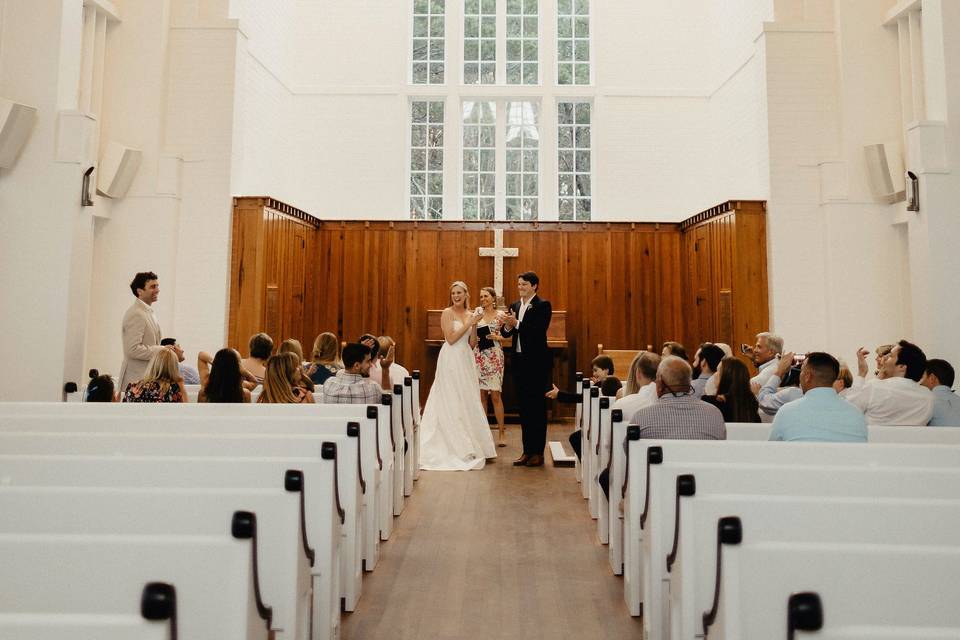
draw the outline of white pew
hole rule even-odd
[[[610,509],[609,502],[599,483],[599,474],[606,469],[610,462],[610,453],[612,438],[613,411],[611,407],[611,398],[602,396],[599,400],[599,417],[597,433],[595,434],[594,457],[596,464],[595,477],[594,481],[597,485],[597,531],[598,539],[601,544],[608,544],[610,536]],[[617,409],[618,419],[622,421],[622,411]]]
[[[306,419],[319,413],[314,405],[259,405],[255,408],[232,404],[176,406],[169,404],[132,405],[87,403],[82,410],[74,412],[72,420],[21,422],[20,417],[31,416],[62,415],[55,408],[65,406],[59,403],[31,404],[0,405],[0,431],[21,430],[27,425],[34,425],[46,432],[73,431],[149,431],[189,433],[214,429],[219,433],[242,434],[280,433],[314,435],[325,433],[332,435],[350,435],[349,423],[355,422],[360,428],[358,449],[361,492],[360,518],[363,567],[372,571],[379,559],[380,521],[378,506],[382,497],[378,492],[379,466],[381,462],[376,434],[379,411],[377,407],[356,405],[318,405],[323,410],[318,418]],[[156,429],[150,420],[175,419],[175,423]],[[351,516],[353,512],[349,499],[344,498]],[[202,425],[196,422],[203,417]],[[78,422],[81,416],[86,420]]]
[[[599,387],[591,386],[589,392],[589,401],[583,408],[589,413],[589,422],[586,430],[583,434],[581,453],[584,466],[584,473],[587,479],[584,488],[588,502],[588,508],[591,518],[596,519],[598,515],[598,499],[599,487],[596,481],[598,472],[596,455],[595,451],[597,435],[599,431],[600,409],[600,398]]]
[[[261,417],[314,416],[351,418],[361,424],[362,451],[376,453],[376,458],[364,458],[367,464],[362,468],[365,479],[374,478],[372,493],[366,494],[365,506],[370,518],[379,518],[380,539],[388,540],[393,528],[393,453],[391,423],[391,395],[383,394],[380,405],[331,404],[297,405],[265,404],[208,404],[158,403],[84,403],[80,406],[63,403],[0,403],[0,416],[44,415],[55,416],[99,415],[160,416],[216,415],[226,417],[256,416]],[[366,558],[368,570],[372,570],[377,560]]]
[[[349,553],[349,546],[341,543],[341,522],[335,492],[335,466],[328,453],[325,459],[288,457],[276,458],[145,457],[85,456],[74,455],[58,456],[0,455],[0,487],[60,487],[64,486],[95,487],[163,488],[220,489],[273,488],[283,486],[285,490],[298,494],[301,535],[300,546],[313,555],[313,608],[315,615],[315,632],[320,633],[329,628],[332,638],[338,634],[341,603],[341,585],[352,577],[358,582],[360,578],[354,554]],[[354,587],[345,584],[344,598],[352,597]]]
[[[960,637],[960,609],[956,605],[960,592],[956,578],[960,570],[960,547],[948,547],[841,544],[753,543],[723,545],[723,569],[715,619],[704,618],[711,639],[792,638],[796,631],[826,629],[841,631],[849,627],[889,627],[897,630],[897,638],[923,637],[927,629],[952,632],[947,637]]]
[[[960,427],[933,427],[868,425],[868,442],[928,444],[960,444]],[[772,424],[750,423],[727,423],[727,440],[768,440],[772,428]]]
[[[648,497],[645,505],[646,517],[642,542],[642,594],[644,613],[643,625],[648,637],[664,637],[668,618],[669,564],[673,553],[671,544],[680,542],[675,533],[677,526],[676,505],[692,495],[722,493],[770,495],[834,497],[883,497],[960,499],[960,469],[891,466],[885,467],[819,466],[665,462],[651,466]]]
[[[589,477],[589,460],[585,452],[588,447],[588,439],[591,422],[591,412],[592,382],[588,379],[584,379],[582,384],[581,403],[581,421],[580,425],[581,433],[581,452],[580,459],[581,491],[584,499],[589,499],[589,482],[582,479]]]
[[[184,433],[151,434],[147,433],[113,433],[91,432],[39,433],[7,432],[0,429],[0,450],[13,454],[82,455],[112,454],[116,456],[134,455],[160,457],[204,456],[213,457],[301,457],[312,450],[320,456],[324,442],[334,441],[341,455],[335,456],[337,509],[342,510],[343,536],[340,553],[346,556],[342,563],[351,570],[341,577],[341,591],[346,609],[352,612],[360,596],[361,582],[359,577],[362,551],[361,528],[361,489],[356,450],[358,437],[327,434],[313,436],[284,434],[255,435]],[[205,427],[212,428],[213,421],[208,419],[197,425],[186,419],[173,422],[141,419],[162,429],[190,431]],[[319,420],[293,418],[283,422],[288,425],[298,422],[316,426]],[[138,419],[130,418],[122,421],[135,430]],[[18,423],[48,420],[44,418],[19,418]],[[240,418],[229,421],[231,425],[238,425],[249,419]],[[112,424],[112,420],[98,419],[99,425]],[[83,425],[86,419],[78,419],[71,422]]]
[[[0,614],[0,638],[15,638],[19,640],[166,640],[170,637],[167,625],[162,622],[151,621],[135,615],[96,615],[84,614],[62,615],[36,614]]]
[[[0,487],[0,512],[10,516],[0,520],[0,534],[144,535],[221,535],[236,511],[255,513],[256,527],[254,533],[260,589],[263,601],[272,609],[270,628],[284,638],[308,640],[311,627],[310,620],[311,569],[310,560],[301,545],[299,494],[269,489],[155,489],[56,487]],[[329,619],[324,616],[325,627],[317,621],[314,640],[325,640],[333,637]]]
[[[624,595],[632,616],[640,615],[641,591],[641,556],[640,549],[642,534],[640,523],[646,495],[646,481],[648,448],[653,448],[649,455],[663,462],[665,454],[671,460],[738,463],[751,463],[760,460],[770,464],[796,464],[806,461],[819,465],[866,466],[875,465],[934,466],[960,467],[960,447],[912,445],[832,443],[803,443],[673,440],[639,440],[639,428],[630,425],[627,430],[628,448],[626,489],[624,499],[623,537],[624,541]]]
[[[404,477],[403,492],[405,497],[412,495],[415,477],[415,426],[413,421],[412,388],[413,378],[408,376],[404,380],[402,391],[402,420],[405,444],[404,451]]]
[[[575,429],[582,429],[583,425],[583,373],[578,371],[575,375],[576,384],[575,387],[575,394],[579,397],[575,407],[575,416],[574,425]],[[582,482],[582,465],[579,457],[574,456],[575,477],[578,482]]]
[[[960,528],[960,501],[916,499],[865,498],[712,494],[701,492],[697,495],[681,500],[675,547],[675,559],[669,574],[669,637],[673,640],[683,639],[692,640],[703,631],[701,614],[711,608],[714,594],[719,530],[718,523],[724,518],[735,516],[749,529],[751,542],[802,542],[831,543],[957,545],[956,531]]]
[[[391,427],[394,462],[393,489],[393,516],[400,516],[404,507],[405,459],[406,440],[402,415],[402,406],[403,386],[398,384],[393,386],[391,397]]]
[[[625,494],[626,470],[626,435],[629,424],[623,419],[621,410],[621,420],[612,422],[611,437],[609,487],[608,513],[609,525],[609,539],[608,556],[610,565],[614,575],[622,575],[624,562],[624,518],[621,507]]]
[[[413,455],[413,466],[414,480],[419,479],[420,473],[420,462],[419,458],[420,450],[420,427],[421,415],[420,392],[420,384],[421,372],[415,369],[411,374],[412,386],[411,384],[412,405],[412,409],[414,428]]]
[[[176,622],[181,640],[207,640],[211,638],[233,638],[249,640],[264,640],[269,636],[266,621],[269,612],[258,604],[252,572],[253,547],[248,523],[225,522],[223,536],[120,536],[0,534],[0,610],[4,613],[29,613],[43,615],[78,614],[134,614],[145,584],[158,582],[174,585],[176,600]]]

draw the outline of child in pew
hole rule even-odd
[[[91,379],[87,386],[84,402],[120,402],[119,394],[116,393],[113,378],[107,374],[101,375],[97,369],[90,369],[89,374]]]
[[[301,363],[296,354],[288,352],[271,356],[267,363],[262,392],[258,399],[258,403],[315,404],[314,394],[304,389],[299,385],[304,374]]]
[[[146,373],[143,379],[137,382],[129,383],[124,393],[123,402],[158,403],[165,403],[188,402],[188,398],[180,372],[178,358],[172,350],[164,348],[156,351],[149,361]]]
[[[599,355],[591,362],[592,370],[591,383],[600,386],[601,395],[613,398],[622,387],[620,380],[614,376],[614,365],[612,359],[605,355]],[[553,384],[552,389],[545,394],[546,397],[564,403],[574,404],[580,401],[580,396],[574,392],[562,392]],[[571,434],[568,439],[578,459],[581,459],[582,432],[578,429]]]
[[[240,354],[233,349],[225,348],[218,351],[214,357],[205,352],[201,352],[198,356],[198,369],[201,382],[201,388],[197,401],[201,403],[251,403],[251,393],[243,386],[244,378],[240,363]]]

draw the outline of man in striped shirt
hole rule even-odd
[[[658,400],[653,404],[634,413],[629,423],[640,427],[640,437],[646,439],[709,439],[722,440],[726,439],[726,431],[723,416],[718,408],[696,398],[692,392],[692,369],[686,361],[676,356],[668,356],[663,359],[657,369],[656,384]]]

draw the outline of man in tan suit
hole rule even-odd
[[[164,347],[160,346],[162,336],[161,329],[151,305],[158,300],[159,284],[157,274],[150,272],[137,273],[129,287],[136,298],[133,304],[125,313],[122,325],[122,335],[124,358],[120,373],[120,384],[118,389],[121,397],[129,383],[139,381],[144,376],[149,361],[153,354]]]

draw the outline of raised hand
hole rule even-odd
[[[789,372],[794,360],[795,354],[794,352],[787,352],[782,354],[778,365],[776,375],[782,380],[786,377]]]
[[[381,368],[385,370],[389,368],[393,364],[395,360],[395,345],[391,345],[387,351],[386,355],[384,357],[381,361]]]
[[[559,391],[558,387],[554,384],[552,384],[552,390],[545,392],[545,397],[551,399],[556,399],[558,395]]]
[[[511,330],[517,326],[518,320],[514,313],[512,309],[509,309],[507,315],[504,316],[503,321],[506,326]]]
[[[869,370],[867,363],[867,359],[871,352],[862,346],[857,352],[858,370],[858,377],[865,377]]]

